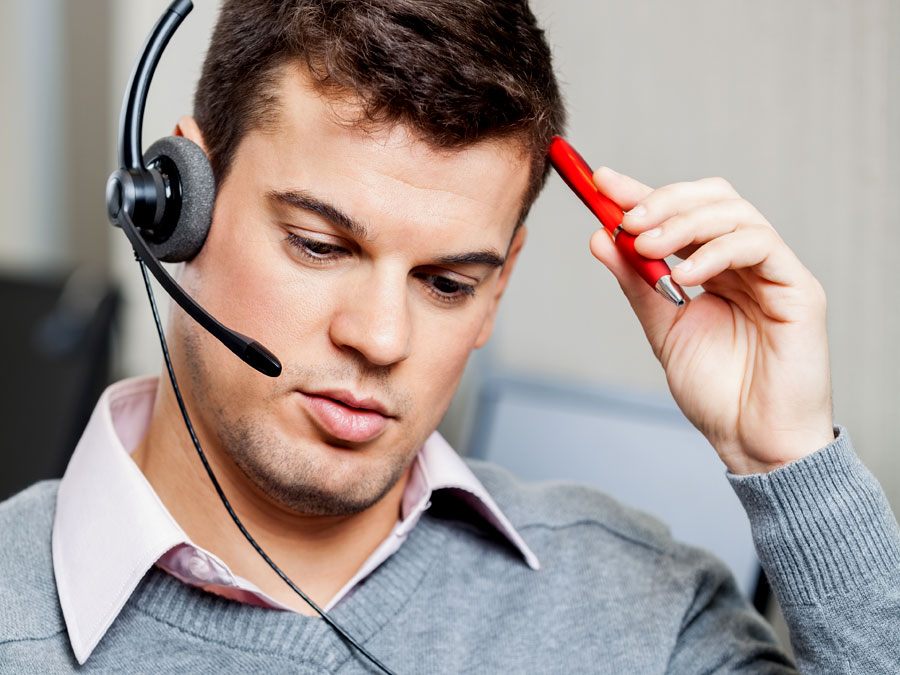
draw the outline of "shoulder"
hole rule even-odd
[[[0,504],[0,530],[2,537],[0,548],[0,608],[0,643],[12,640],[47,637],[64,629],[56,591],[51,549],[51,535],[55,509],[58,480],[38,482]]]
[[[529,483],[522,481],[500,466],[467,458],[466,462],[516,529],[544,528],[557,530],[583,526],[602,528],[616,536],[662,550],[670,547],[672,541],[667,526],[655,517],[626,505],[600,490],[586,485],[556,481]]]
[[[586,485],[557,481],[529,483],[522,481],[503,468],[480,460],[465,459],[469,466],[516,529],[526,531],[530,529],[569,530],[580,528],[590,530],[602,530],[609,536],[660,552],[671,552],[674,544],[667,526],[655,517],[626,505],[598,489]]]
[[[674,540],[666,524],[654,516],[629,506],[596,488],[575,483],[552,481],[530,483],[522,481],[503,468],[481,461],[466,459],[467,463],[512,524],[537,554],[543,569],[560,569],[564,582],[578,585],[577,574],[583,574],[580,589],[590,588],[599,574],[621,593],[639,592],[650,584],[660,599],[668,592],[670,599],[678,598],[676,604],[689,602],[694,595],[725,590],[730,598],[739,596],[731,571],[709,552]]]

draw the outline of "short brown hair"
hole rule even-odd
[[[248,131],[268,124],[277,110],[277,77],[281,66],[297,61],[306,64],[319,90],[332,97],[351,96],[360,105],[360,121],[400,123],[419,133],[424,140],[440,148],[463,147],[486,139],[513,138],[520,141],[531,161],[531,178],[519,220],[523,219],[547,177],[546,151],[553,133],[561,133],[565,112],[551,62],[550,49],[526,0],[224,0],[195,94],[195,117],[204,138],[217,183],[224,181],[239,143]]]

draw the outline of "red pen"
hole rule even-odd
[[[609,232],[622,255],[644,280],[663,296],[678,306],[685,304],[684,292],[671,278],[671,271],[665,261],[646,258],[635,251],[635,236],[625,231],[621,224],[624,215],[622,210],[609,198],[601,193],[593,182],[593,172],[591,168],[572,146],[560,136],[554,136],[548,152],[548,156],[553,166],[569,187],[575,192]]]

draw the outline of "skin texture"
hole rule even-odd
[[[316,601],[325,605],[385,537],[397,518],[411,460],[445,413],[471,351],[489,339],[498,302],[525,237],[524,227],[514,232],[528,178],[528,164],[514,141],[479,144],[462,150],[436,151],[402,127],[360,129],[340,122],[347,117],[311,89],[301,71],[287,71],[282,83],[282,111],[276,128],[250,132],[238,147],[231,172],[219,189],[211,232],[199,256],[184,266],[181,280],[189,291],[223,323],[266,344],[285,364],[282,376],[272,379],[251,370],[175,308],[167,332],[186,402],[205,452],[237,513],[270,556]],[[211,487],[182,424],[169,386],[163,377],[147,436],[133,457],[193,541],[217,554],[233,569],[285,603],[306,612],[305,604],[267,567],[235,528]],[[378,401],[389,417],[383,431],[370,441],[351,442],[336,437],[313,413],[303,394],[337,390]],[[338,208],[367,229],[365,236],[351,233],[325,217],[269,197],[270,192],[301,191]],[[488,251],[507,261],[500,267],[482,263],[446,263],[447,256]],[[196,124],[186,117],[177,131],[202,144]],[[473,285],[474,295],[454,290],[454,283]]]

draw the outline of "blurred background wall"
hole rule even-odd
[[[862,457],[884,484],[896,510],[900,505],[900,451],[892,420],[900,411],[900,289],[894,268],[900,240],[895,207],[900,171],[900,4],[886,0],[679,0],[606,1],[532,0],[553,47],[570,112],[569,137],[594,165],[606,164],[654,186],[713,175],[723,176],[764,213],[827,290],[836,420],[849,427]],[[136,268],[124,237],[106,223],[102,197],[106,176],[114,166],[118,107],[133,60],[149,29],[167,3],[160,0],[3,0],[0,4],[0,140],[7,154],[0,166],[0,272],[14,274],[81,269],[113,281],[123,293],[114,370],[117,377],[159,370],[158,347]],[[464,442],[479,372],[494,368],[645,392],[665,392],[665,380],[612,276],[588,253],[587,240],[596,223],[554,175],[531,214],[529,240],[503,306],[497,332],[488,347],[476,355],[443,428],[452,441]],[[192,94],[218,3],[196,0],[196,8],[167,49],[151,90],[144,130],[145,144],[170,133],[179,116],[190,113]],[[17,396],[4,386],[3,397]]]

